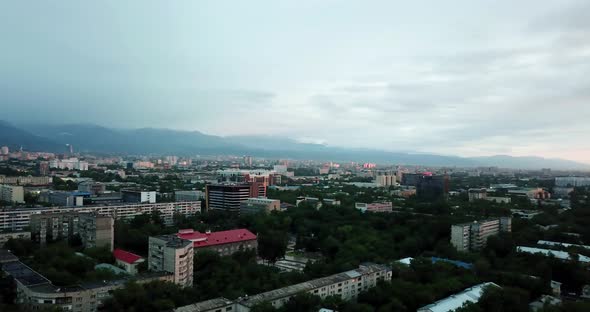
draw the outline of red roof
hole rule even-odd
[[[135,264],[134,263],[142,258],[141,256],[128,252],[121,249],[115,249],[113,252],[114,257],[118,260],[131,264]]]
[[[248,230],[246,229],[239,229],[207,233],[201,233],[197,231],[193,231],[192,229],[186,229],[178,231],[180,232],[176,235],[180,238],[193,241],[194,248],[199,248],[211,246],[240,242],[245,241],[256,240],[257,236]]]

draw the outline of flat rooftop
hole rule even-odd
[[[14,261],[2,264],[2,270],[4,271],[22,284],[26,286],[30,286],[46,284],[52,284],[49,280],[26,265],[19,261]]]
[[[213,309],[220,308],[234,304],[231,300],[221,297],[201,302],[179,307],[174,310],[176,312],[195,312],[208,311]]]
[[[478,302],[483,293],[485,286],[493,286],[500,287],[493,283],[489,282],[476,285],[461,292],[435,302],[431,304],[418,309],[418,312],[446,312],[453,311],[457,309],[462,307],[465,303],[472,302]]]

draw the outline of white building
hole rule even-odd
[[[148,270],[156,272],[166,272],[174,275],[174,283],[184,287],[191,287],[193,284],[193,241],[182,239],[174,235],[163,235],[155,237],[149,237]]]
[[[0,155],[8,155],[9,153],[9,148],[6,146],[2,146],[0,149]]]
[[[13,203],[24,203],[24,189],[22,186],[0,185],[0,201],[8,202]]]
[[[153,212],[158,211],[161,217],[167,225],[172,225],[174,215],[179,214],[189,216],[194,215],[201,212],[201,201],[193,202],[167,203],[145,204],[130,204],[103,206],[64,207],[52,208],[53,207],[39,208],[28,208],[8,209],[0,210],[0,230],[17,231],[21,231],[30,225],[30,221],[31,215],[45,213],[78,212],[90,212],[102,215],[109,215],[116,219],[131,219],[136,216]]]
[[[426,306],[419,308],[416,312],[449,312],[454,311],[460,308],[467,303],[477,303],[483,294],[485,288],[490,286],[493,287],[501,287],[496,284],[491,282],[476,285],[461,292]]]
[[[88,162],[84,161],[81,161],[77,158],[70,158],[68,159],[59,160],[57,159],[51,160],[49,163],[50,168],[54,168],[72,170],[77,170],[84,171],[88,170]]]

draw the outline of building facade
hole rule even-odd
[[[476,251],[486,247],[487,239],[491,236],[497,235],[501,232],[511,232],[511,218],[507,217],[501,217],[501,218],[479,221],[475,221],[471,223],[456,224],[451,226],[451,244],[459,251]]]
[[[394,186],[396,183],[396,176],[394,175],[378,175],[376,178],[376,183],[384,187]]]
[[[241,203],[247,201],[251,196],[251,184],[219,184],[217,185],[206,185],[206,200],[207,210],[223,210],[231,212],[239,212]]]
[[[29,185],[32,186],[41,186],[48,185],[52,184],[52,177],[46,176],[41,176],[37,177],[31,176],[22,176],[8,177],[0,174],[0,184],[20,185],[23,186]]]
[[[166,203],[146,204],[103,205],[97,206],[69,207],[22,208],[12,209],[0,209],[0,230],[11,231],[21,231],[30,225],[31,221],[31,216],[44,213],[63,213],[67,212],[88,213],[111,216],[116,219],[132,219],[137,216],[154,212],[158,212],[166,225],[172,225],[175,213],[187,216],[191,216],[201,212],[201,201],[193,202]]]
[[[36,214],[31,217],[30,228],[31,226],[31,238],[44,246],[48,241],[59,240],[70,240],[75,236],[79,236],[85,248],[102,247],[106,247],[112,251],[114,244],[114,219],[110,216],[98,215],[90,213],[64,212],[60,213],[46,213]]]
[[[261,212],[265,212],[268,213],[272,211],[280,211],[280,200],[264,198],[250,198],[240,204],[240,214],[253,214]]]
[[[155,237],[149,237],[148,269],[155,272],[166,272],[173,275],[173,282],[178,285],[185,287],[191,287],[193,284],[193,259],[194,255],[193,246],[193,242],[180,238],[175,235],[163,235]]]
[[[205,194],[204,192],[195,190],[196,191],[175,191],[175,202],[194,201],[199,201],[205,198]]]
[[[79,234],[83,244],[86,248],[105,247],[112,251],[114,247],[114,219],[110,216],[105,216],[86,213],[79,215]]]
[[[71,170],[77,170],[84,171],[88,170],[88,162],[79,160],[80,159],[74,158],[68,158],[70,159],[57,160],[59,159],[51,160],[49,163],[50,168],[64,169]]]
[[[0,201],[2,201],[12,203],[24,203],[24,189],[22,186],[4,185],[0,185]]]

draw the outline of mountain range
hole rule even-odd
[[[107,154],[158,155],[246,155],[271,158],[309,159],[331,161],[349,161],[432,166],[462,166],[466,167],[485,166],[495,166],[505,168],[536,169],[543,168],[589,170],[590,165],[562,159],[550,159],[538,157],[517,157],[502,155],[483,157],[464,157],[429,154],[335,147],[318,144],[301,143],[289,138],[266,136],[235,136],[225,137],[209,135],[196,131],[182,131],[152,128],[128,129],[116,129],[86,124],[53,125],[33,124],[16,126],[4,121],[0,121],[0,146],[8,146],[12,149],[22,148],[31,151],[65,152],[67,143],[73,145],[76,151]]]

